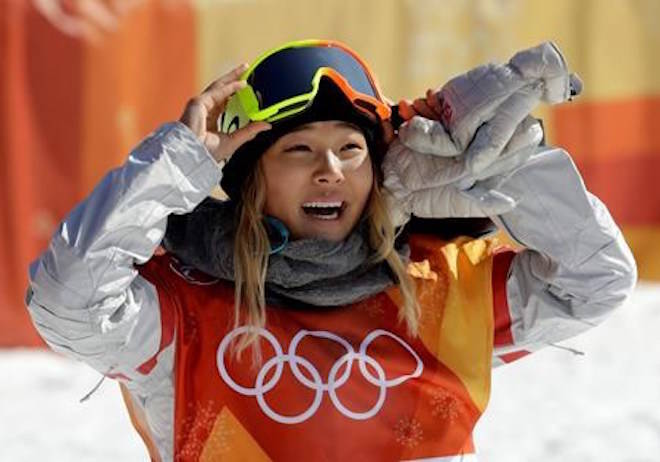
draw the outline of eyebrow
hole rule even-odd
[[[334,124],[335,127],[342,127],[349,128],[361,131],[360,127],[352,123],[345,121],[335,121]],[[311,122],[293,128],[287,133],[291,133],[301,131],[312,129],[311,125],[315,122]]]

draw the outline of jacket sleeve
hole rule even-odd
[[[611,311],[623,304],[632,291],[637,279],[636,265],[631,252],[605,205],[595,196],[587,191],[581,177],[570,156],[561,149],[543,147],[523,165],[489,186],[518,200],[515,210],[493,218],[497,225],[525,248],[517,253],[505,252],[495,256],[493,275],[495,308],[494,365],[507,363],[544,346],[570,338],[601,322]]]
[[[67,216],[54,234],[47,249],[30,266],[27,305],[34,324],[47,343],[55,350],[86,362],[105,375],[135,383],[145,382],[155,373],[152,367],[141,367],[146,363],[153,364],[156,356],[169,354],[169,358],[158,357],[159,371],[166,373],[171,364],[172,348],[168,345],[161,345],[161,320],[158,297],[155,287],[139,275],[134,265],[147,262],[164,236],[168,214],[186,214],[206,197],[219,181],[221,174],[218,165],[190,130],[181,123],[165,124],[139,144],[122,166],[108,173],[88,197]]]

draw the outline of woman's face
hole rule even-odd
[[[275,217],[284,222],[294,239],[316,237],[339,242],[347,237],[360,218],[367,202],[373,183],[373,171],[366,141],[361,130],[349,123],[338,121],[323,121],[303,125],[281,137],[260,157],[265,176],[266,198],[264,213]]]

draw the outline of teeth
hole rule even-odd
[[[333,202],[307,202],[302,205],[302,207],[305,213],[312,217],[325,220],[333,220],[338,218],[342,210],[344,205],[343,201],[337,201]]]
[[[336,208],[342,206],[342,202],[307,202],[302,205],[304,207],[331,208],[332,207]]]
[[[319,219],[326,220],[333,220],[338,218],[339,214],[340,213],[336,212],[331,215],[325,215],[327,216],[321,215],[316,215],[315,217]]]

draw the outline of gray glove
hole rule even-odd
[[[485,64],[449,81],[436,95],[442,108],[442,123],[416,116],[400,128],[397,140],[392,143],[384,159],[383,170],[386,188],[390,196],[395,224],[399,226],[406,223],[412,213],[420,217],[444,218],[449,217],[479,217],[499,215],[515,208],[515,199],[485,187],[484,180],[510,172],[525,162],[536,150],[543,137],[541,125],[528,114],[542,101],[553,104],[567,100],[581,91],[582,85],[577,77],[569,73],[564,59],[557,47],[549,42],[520,52],[504,65]]]

